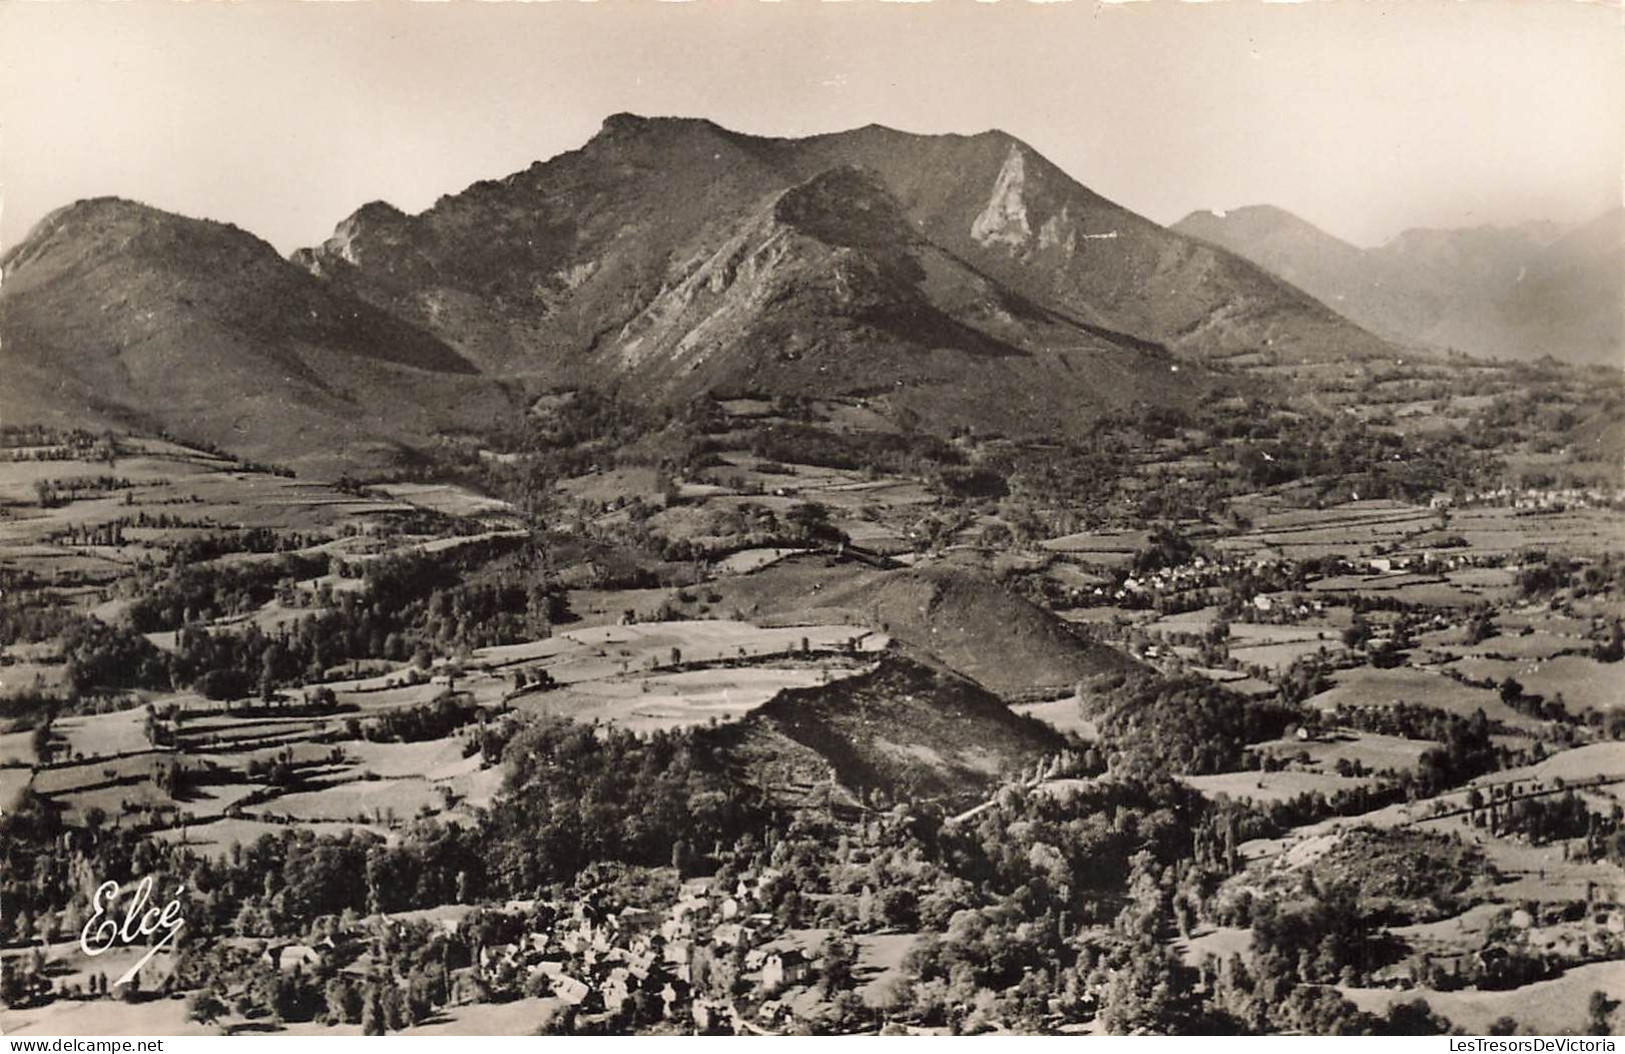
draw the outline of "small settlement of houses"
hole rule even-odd
[[[483,1003],[518,994],[553,999],[556,1013],[578,1033],[610,1028],[630,1015],[644,1025],[666,1021],[707,1034],[785,1030],[796,1016],[810,1014],[821,1000],[812,985],[826,948],[828,930],[783,930],[771,913],[759,911],[763,892],[782,875],[774,868],[765,868],[724,888],[704,877],[683,882],[677,900],[664,912],[616,903],[600,888],[566,902],[521,901],[432,919],[449,935],[461,934],[479,922],[474,911],[502,916],[499,926],[480,925],[481,932],[501,932],[512,939],[479,943],[472,965],[452,973],[453,1005]],[[312,926],[313,943],[281,943],[265,948],[261,961],[285,972],[316,970],[329,962],[345,963],[340,970],[363,977],[373,965],[367,950],[369,923],[346,926],[327,916]],[[414,914],[370,920],[403,936],[418,920]]]

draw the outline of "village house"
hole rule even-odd
[[[798,948],[772,952],[764,961],[761,973],[761,985],[764,991],[777,992],[786,987],[802,983],[810,974],[811,965],[804,954]]]
[[[677,978],[686,983],[692,983],[693,945],[686,941],[671,941],[663,949],[664,962],[670,967],[672,972]]]
[[[604,1008],[607,1012],[614,1014],[621,1013],[637,990],[636,980],[626,967],[617,967],[608,974],[604,981],[601,991]]]
[[[546,977],[551,983],[568,974],[565,961],[558,959],[543,959],[532,968],[532,975],[540,975]]]
[[[726,923],[716,927],[712,933],[712,943],[719,948],[741,946],[748,947],[754,943],[757,932],[754,928],[738,923]]]
[[[261,958],[263,962],[283,972],[293,972],[296,968],[306,973],[319,967],[321,962],[321,953],[317,948],[303,944],[288,944],[270,946]]]
[[[675,1016],[685,1004],[689,1001],[691,994],[690,986],[686,980],[676,979],[669,979],[662,986],[658,994],[662,1002],[664,1015],[668,1018]]]
[[[701,1034],[709,1033],[731,1027],[734,1011],[732,1005],[708,999],[702,998],[693,1001],[689,1010],[696,1029]]]
[[[660,921],[659,913],[653,910],[628,906],[623,908],[615,918],[619,930],[626,933],[644,933],[654,929]]]
[[[591,988],[584,982],[568,975],[562,975],[552,981],[552,994],[566,1004],[575,1007],[581,1006],[591,994]]]

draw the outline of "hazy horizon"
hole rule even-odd
[[[581,146],[612,112],[701,117],[750,135],[798,136],[877,123],[918,133],[1009,131],[1099,193],[1166,225],[1195,210],[1275,204],[1356,245],[1375,245],[1408,228],[1581,222],[1619,205],[1625,77],[1618,12],[1596,4],[1429,0],[1396,6],[1343,0],[1314,4],[989,4],[596,3],[502,4],[312,3],[266,0],[207,7],[139,0],[115,6],[70,2],[0,7],[0,241],[11,246],[48,211],[83,197],[113,195],[245,227],[285,252],[318,242],[361,204],[379,198],[416,213],[439,197]]]

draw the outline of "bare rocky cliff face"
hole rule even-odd
[[[1383,344],[1304,294],[1236,256],[1166,230],[1090,192],[1020,141],[996,131],[976,136],[918,136],[875,126],[807,139],[768,139],[732,133],[706,121],[617,115],[583,147],[498,181],[479,183],[412,218],[375,203],[344,222],[326,244],[295,255],[308,269],[432,330],[485,370],[562,384],[606,377],[660,396],[707,390],[822,394],[883,393],[939,419],[1000,429],[1023,420],[1042,428],[1138,400],[1178,402],[1190,398],[1200,371],[1176,375],[1169,355],[1219,358],[1250,353],[1290,360],[1352,359],[1386,352]],[[953,386],[981,389],[980,411],[952,393]],[[1017,412],[996,412],[990,393],[1013,399]]]

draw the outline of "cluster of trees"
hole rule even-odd
[[[1338,789],[1330,793],[1322,791],[1306,791],[1288,798],[1258,802],[1249,806],[1261,819],[1260,833],[1253,837],[1278,837],[1291,829],[1338,816],[1358,816],[1406,799],[1405,783],[1399,778],[1372,784],[1362,784]]]
[[[324,536],[295,531],[281,531],[266,527],[229,530],[210,529],[206,532],[169,541],[165,544],[173,565],[181,566],[198,563],[237,553],[288,553],[315,545],[324,540]],[[164,526],[163,521],[170,518],[160,514],[154,517],[142,512],[126,520],[125,525],[138,527]],[[298,567],[288,567],[285,574],[305,577],[325,572],[325,560],[305,573]],[[306,555],[306,561],[315,559]]]
[[[111,431],[96,433],[83,429],[59,430],[36,424],[0,424],[0,449],[9,451],[13,459],[42,461],[71,460],[104,461],[116,458],[120,448],[116,437]],[[29,450],[24,448],[47,448]]]
[[[1178,567],[1190,561],[1195,554],[1195,546],[1174,527],[1166,523],[1159,523],[1154,526],[1147,543],[1135,552],[1132,563],[1133,573],[1143,575],[1167,568]]]
[[[1431,740],[1441,744],[1423,753],[1416,774],[1401,773],[1398,784],[1411,799],[1430,797],[1486,773],[1505,767],[1515,759],[1506,749],[1495,744],[1492,737],[1499,730],[1480,709],[1467,718],[1413,703],[1400,702],[1389,706],[1340,706],[1333,717],[1336,724],[1365,731],[1417,740]]]
[[[1499,394],[1472,415],[1468,430],[1480,448],[1489,449],[1528,439],[1560,436],[1574,428],[1580,422],[1580,416],[1561,387],[1555,383],[1535,381],[1526,389]]]
[[[78,615],[72,608],[48,594],[26,595],[8,582],[0,585],[0,648],[23,642],[39,642],[55,638],[76,621]]]
[[[60,479],[38,479],[33,485],[37,501],[41,508],[57,508],[88,495],[99,494],[133,487],[130,479],[103,474],[93,477],[71,477]]]
[[[840,543],[846,536],[831,524],[828,508],[817,502],[799,502],[781,511],[753,502],[741,502],[718,509],[709,515],[702,533],[727,539],[727,547],[734,548],[779,546],[798,547]],[[668,545],[665,556],[683,558],[708,554],[693,548],[684,549],[680,545],[675,549]]]
[[[743,435],[728,436],[729,445],[743,444],[753,455],[773,461],[817,465],[849,471],[873,471],[927,478],[965,466],[965,454],[942,437],[922,432],[835,432],[806,423],[782,422],[753,428]],[[952,488],[951,479],[977,489],[976,476],[952,471],[941,479]]]
[[[1474,820],[1487,826],[1497,833],[1522,835],[1536,845],[1562,840],[1586,839],[1582,853],[1588,858],[1625,861],[1625,812],[1617,803],[1609,813],[1596,812],[1571,788],[1559,794],[1539,797],[1525,796],[1503,801],[1493,796],[1488,798],[1476,789],[1470,792],[1468,802]]]
[[[361,726],[362,735],[369,740],[379,742],[417,742],[445,738],[458,729],[479,719],[480,708],[449,690],[430,702],[400,709],[388,710]]]
[[[1549,700],[1540,694],[1528,692],[1522,684],[1512,677],[1506,677],[1498,686],[1498,693],[1502,701],[1512,708],[1537,719],[1570,724],[1574,720],[1560,696]]]
[[[1165,777],[1145,780],[1105,781],[1084,787],[1064,797],[1011,791],[1000,798],[1000,807],[978,817],[974,825],[954,825],[941,831],[937,840],[940,856],[955,876],[996,896],[1015,896],[1035,915],[1051,912],[1076,922],[1103,921],[1101,913],[1128,881],[1134,856],[1147,851],[1162,865],[1192,857],[1198,817],[1206,811],[1193,791]]]
[[[505,792],[491,810],[485,834],[487,856],[497,880],[509,890],[530,891],[554,882],[567,882],[588,865],[602,861],[661,866],[686,853],[706,853],[718,846],[730,846],[745,832],[761,833],[771,817],[760,794],[726,776],[703,731],[685,730],[638,735],[614,726],[543,720],[520,729],[504,747]]]
[[[1499,466],[1468,432],[1452,428],[1422,436],[1404,436],[1382,427],[1344,417],[1289,414],[1259,414],[1249,423],[1240,422],[1222,408],[1206,412],[1203,422],[1214,436],[1245,429],[1249,441],[1238,444],[1234,455],[1238,479],[1255,488],[1314,479],[1324,494],[1352,487],[1363,497],[1424,501],[1434,493],[1475,486],[1490,479]]]
[[[1105,825],[1124,828],[1120,841],[1104,844],[1110,874],[1101,888],[1072,903],[1055,900],[1039,870],[1056,855],[1067,856],[1066,835],[1040,825],[1036,841],[1006,833],[1025,830],[1037,800],[1011,796],[985,822],[963,832],[911,824],[890,824],[885,836],[918,862],[908,881],[921,891],[919,926],[929,931],[904,961],[902,979],[882,995],[882,1015],[964,1033],[999,1026],[1034,1032],[1060,1021],[1094,1017],[1111,1033],[1220,1034],[1291,1031],[1315,1034],[1438,1034],[1450,1027],[1423,1003],[1401,1003],[1384,1016],[1361,1012],[1327,985],[1362,979],[1395,952],[1381,936],[1378,921],[1353,886],[1308,884],[1290,903],[1269,897],[1226,908],[1212,899],[1246,818],[1200,801],[1176,802],[1177,790],[1148,816],[1129,800],[1150,788],[1105,791],[1070,808],[1052,801],[1039,807],[1066,815],[1066,827],[1083,821],[1119,793],[1129,795]],[[1191,931],[1198,919],[1257,926],[1252,959],[1187,963],[1168,945],[1171,936]],[[1005,874],[991,880],[982,873],[989,863]],[[979,848],[965,857],[967,842]]]
[[[1247,745],[1276,738],[1302,717],[1299,712],[1273,701],[1251,699],[1230,692],[1206,677],[1192,676],[1168,679],[1152,678],[1134,680],[1111,692],[1088,700],[1086,706],[1111,744],[1110,766],[1113,772],[1146,774],[1159,773],[1207,774],[1232,771],[1242,766]]]
[[[301,964],[285,971],[239,948],[217,945],[202,953],[186,950],[177,967],[177,976],[184,985],[195,988],[186,1003],[188,1019],[207,1025],[233,1013],[249,1020],[281,1024],[316,1021],[331,1025],[360,1024],[364,1035],[380,1035],[420,1023],[452,998],[451,970],[467,965],[471,954],[464,945],[414,931],[438,957],[431,962],[412,955],[407,963],[400,942],[376,937],[371,942],[381,952],[388,943],[388,963],[399,964],[399,972],[379,965],[362,977],[338,971],[342,960],[353,959],[357,948],[342,957],[331,949],[324,960],[308,971]]]
[[[180,561],[163,577],[152,580],[138,580],[126,616],[130,628],[139,633],[170,631],[194,623],[250,612],[270,600],[283,582],[318,576],[327,573],[327,558],[286,555],[275,560],[231,565],[198,566],[190,560]],[[187,544],[202,544],[202,539]]]
[[[529,543],[509,538],[495,538],[482,542],[472,542],[442,554],[407,552],[340,569],[360,575],[374,628],[385,635],[375,655],[398,660],[411,654],[409,643],[428,643],[442,649],[484,647],[548,634],[552,625],[570,617],[564,593],[545,574],[546,554]],[[398,635],[393,655],[389,633]]]
[[[76,616],[60,636],[61,649],[75,688],[80,691],[95,689],[120,690],[139,688],[167,688],[171,686],[170,659],[143,636],[125,628],[112,626],[90,617]]]
[[[75,686],[81,691],[191,686],[211,699],[230,699],[323,680],[335,666],[369,658],[427,663],[432,654],[546,636],[555,620],[569,617],[562,591],[546,582],[534,563],[517,562],[492,572],[481,565],[498,562],[502,539],[487,546],[472,544],[438,557],[416,553],[377,560],[365,565],[362,590],[331,595],[331,609],[310,614],[269,633],[253,623],[240,629],[209,630],[198,623],[255,609],[295,580],[324,572],[326,563],[289,555],[272,562],[232,567],[179,567],[135,600],[125,623],[109,625],[84,615],[43,615],[38,608],[25,609],[9,622],[18,635],[57,629]],[[178,628],[174,651],[160,651],[141,634]]]
[[[655,467],[671,472],[695,469],[713,459],[706,451],[706,433],[720,428],[721,409],[706,395],[684,404],[624,398],[612,389],[584,389],[545,395],[524,415],[498,422],[479,445],[444,445],[417,472],[421,478],[455,478],[509,502],[535,524],[555,520],[559,503],[558,482],[566,478],[626,465]],[[503,458],[486,457],[481,450],[499,451]]]

